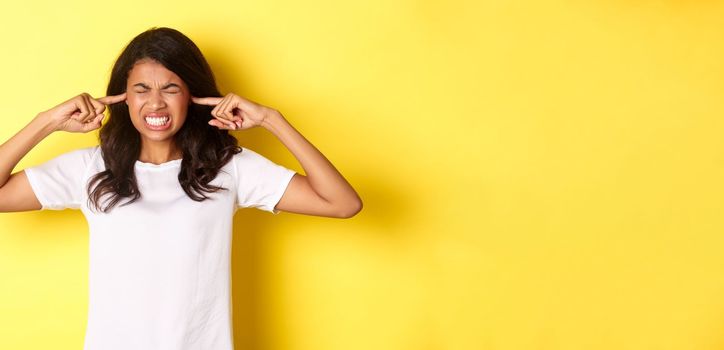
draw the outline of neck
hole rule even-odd
[[[164,141],[151,141],[142,139],[141,146],[141,151],[139,157],[139,161],[146,163],[159,164],[173,160],[182,158],[182,154],[181,150],[177,148],[175,144],[172,140]]]

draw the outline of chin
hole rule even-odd
[[[150,141],[164,141],[171,140],[175,137],[176,131],[167,131],[162,133],[156,132],[141,132],[141,137],[146,139]]]

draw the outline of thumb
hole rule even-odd
[[[95,117],[95,118],[88,122],[83,124],[82,128],[83,132],[86,132],[94,130],[100,128],[101,124],[101,122],[103,119],[105,115],[103,114],[99,114],[99,115]]]

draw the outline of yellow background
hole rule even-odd
[[[242,210],[235,217],[233,268],[235,342],[237,349],[411,349],[724,349],[724,247],[722,209],[724,169],[722,104],[724,89],[724,6],[721,1],[646,0],[536,1],[431,1],[371,0],[351,2],[313,1],[123,1],[115,3],[13,2],[0,12],[1,73],[0,139],[7,140],[37,114],[81,92],[102,97],[112,64],[126,42],[150,26],[169,26],[184,32],[200,46],[216,73],[222,93],[233,92],[275,108],[330,159],[361,195],[365,209],[348,220]],[[0,214],[0,349],[81,349],[87,310],[87,225],[78,210]],[[96,144],[96,134],[53,134],[27,155],[17,168],[34,165],[68,150]],[[243,144],[292,169],[303,171],[294,158],[269,132],[259,129],[235,133]]]

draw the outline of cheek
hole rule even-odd
[[[131,94],[127,94],[126,102],[132,112],[137,108],[134,107],[139,107],[143,105],[143,100],[139,95]]]
[[[185,117],[188,109],[188,98],[182,94],[175,94],[167,97],[166,101],[168,106],[176,115],[181,117]]]
[[[174,108],[178,109],[182,108],[187,105],[188,98],[183,94],[179,93],[180,94],[168,94],[165,98],[165,99],[169,105],[174,107]]]

